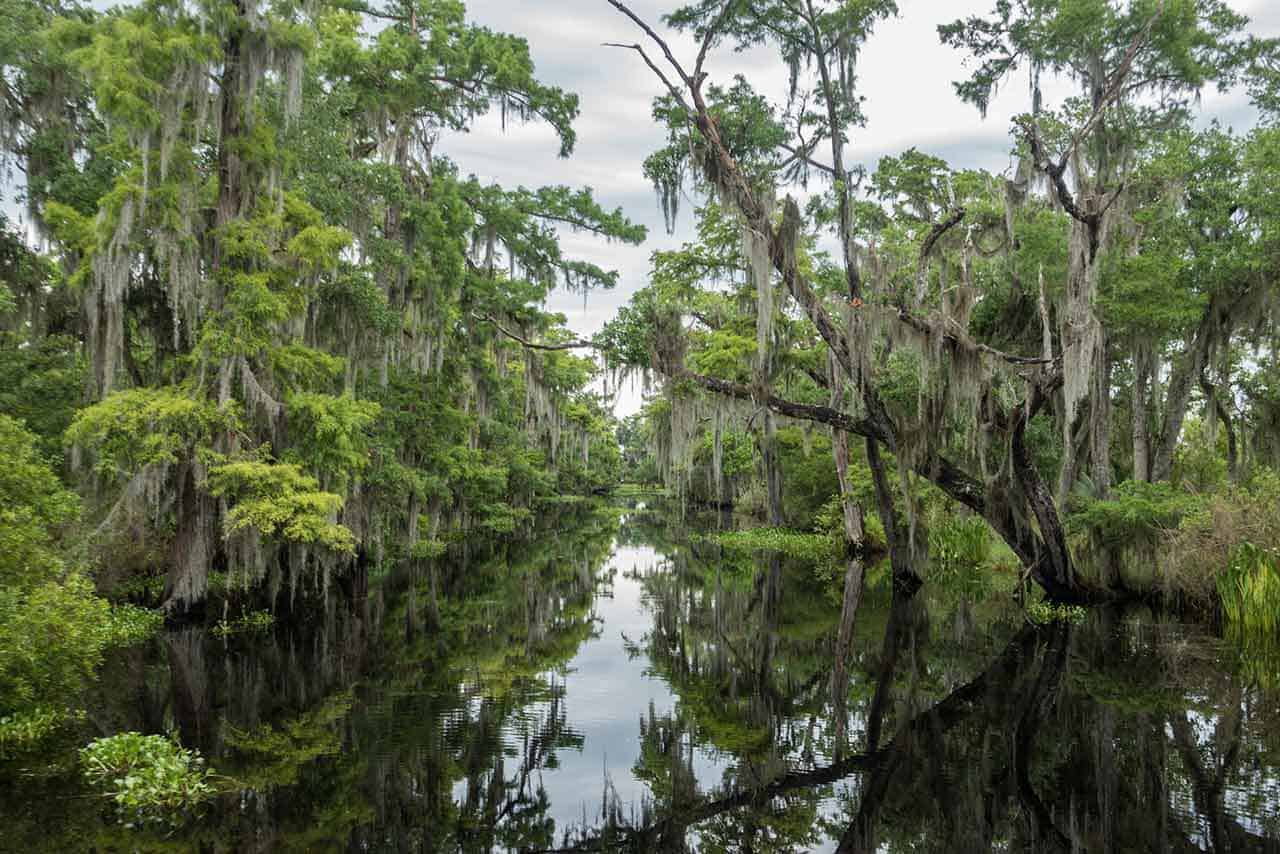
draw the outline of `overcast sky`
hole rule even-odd
[[[629,217],[649,226],[649,239],[639,247],[606,244],[584,235],[565,234],[563,244],[567,252],[621,272],[620,283],[612,292],[595,292],[587,298],[565,293],[554,294],[548,307],[565,314],[572,328],[583,335],[597,331],[646,279],[650,254],[690,238],[689,204],[674,236],[667,235],[652,188],[640,172],[643,158],[662,144],[662,131],[650,121],[650,104],[660,85],[636,54],[603,47],[602,42],[636,42],[643,36],[604,0],[467,0],[468,13],[475,22],[527,38],[540,80],[577,93],[581,100],[577,147],[571,159],[558,159],[555,135],[544,126],[502,127],[497,117],[480,121],[471,133],[444,139],[440,148],[456,160],[463,171],[510,186],[560,184],[591,186],[605,207],[621,206]],[[994,100],[986,120],[955,97],[950,82],[965,76],[959,53],[939,44],[935,26],[956,18],[988,12],[994,0],[899,0],[900,16],[878,26],[859,58],[859,78],[869,124],[853,135],[851,161],[874,167],[879,158],[914,146],[962,168],[983,168],[999,172],[1009,168],[1009,119],[1029,106],[1025,75],[1012,77]],[[735,73],[744,73],[758,90],[779,98],[786,90],[786,70],[765,51],[739,55],[727,50],[712,55],[706,66],[713,82],[730,82]],[[1214,117],[1241,130],[1252,125],[1253,116],[1243,95],[1205,92],[1200,106],[1204,122]],[[1254,19],[1250,29],[1259,35],[1280,35],[1280,3],[1275,0],[1231,0],[1231,6]],[[628,5],[651,23],[678,4],[672,0],[635,0]],[[669,33],[676,56],[689,61],[698,49],[691,39]],[[633,389],[619,401],[620,415],[633,410],[640,400]]]

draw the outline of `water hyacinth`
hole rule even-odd
[[[204,759],[195,751],[183,748],[174,739],[163,736],[127,732],[95,740],[80,751],[84,779],[94,788],[99,790],[115,804],[119,821],[126,824],[176,824],[214,795],[215,789],[210,780],[211,773],[204,765]]]

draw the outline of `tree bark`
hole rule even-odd
[[[1170,376],[1161,431],[1153,459],[1151,471],[1152,482],[1167,481],[1171,476],[1174,455],[1190,403],[1193,384],[1203,371],[1208,359],[1210,347],[1213,306],[1211,305],[1201,322],[1186,351],[1177,362]]]

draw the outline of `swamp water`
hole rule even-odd
[[[894,601],[883,578],[871,575],[846,662],[848,689],[833,693],[833,643],[839,624],[839,589],[804,562],[727,552],[642,504],[624,512],[584,514],[554,534],[489,555],[453,555],[434,572],[397,573],[330,594],[313,615],[264,632],[221,639],[202,629],[173,632],[109,661],[86,718],[87,737],[124,730],[175,732],[214,766],[228,792],[178,828],[129,829],[79,783],[71,758],[35,764],[0,782],[0,848],[13,851],[148,850],[185,851],[1043,851],[1280,852],[1280,678],[1273,666],[1205,632],[1140,613],[1093,612],[1081,623],[1033,627],[1000,585],[929,584],[911,601]]]

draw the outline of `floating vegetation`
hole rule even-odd
[[[743,552],[774,551],[799,559],[815,561],[831,560],[838,556],[836,541],[828,535],[797,531],[783,528],[757,528],[744,531],[726,532],[717,535],[715,539],[726,549]]]
[[[212,632],[215,636],[224,638],[236,635],[269,631],[274,624],[274,617],[269,611],[259,610],[246,613],[230,621],[225,618],[220,621],[213,627]]]
[[[186,749],[169,737],[129,732],[95,740],[80,751],[84,779],[114,802],[120,822],[129,826],[152,824],[178,824],[193,810],[212,797],[215,791],[203,759],[196,751]]]
[[[1078,605],[1041,601],[1028,606],[1026,614],[1029,620],[1038,625],[1047,625],[1055,622],[1076,625],[1083,623],[1088,613],[1087,609],[1082,606]]]

